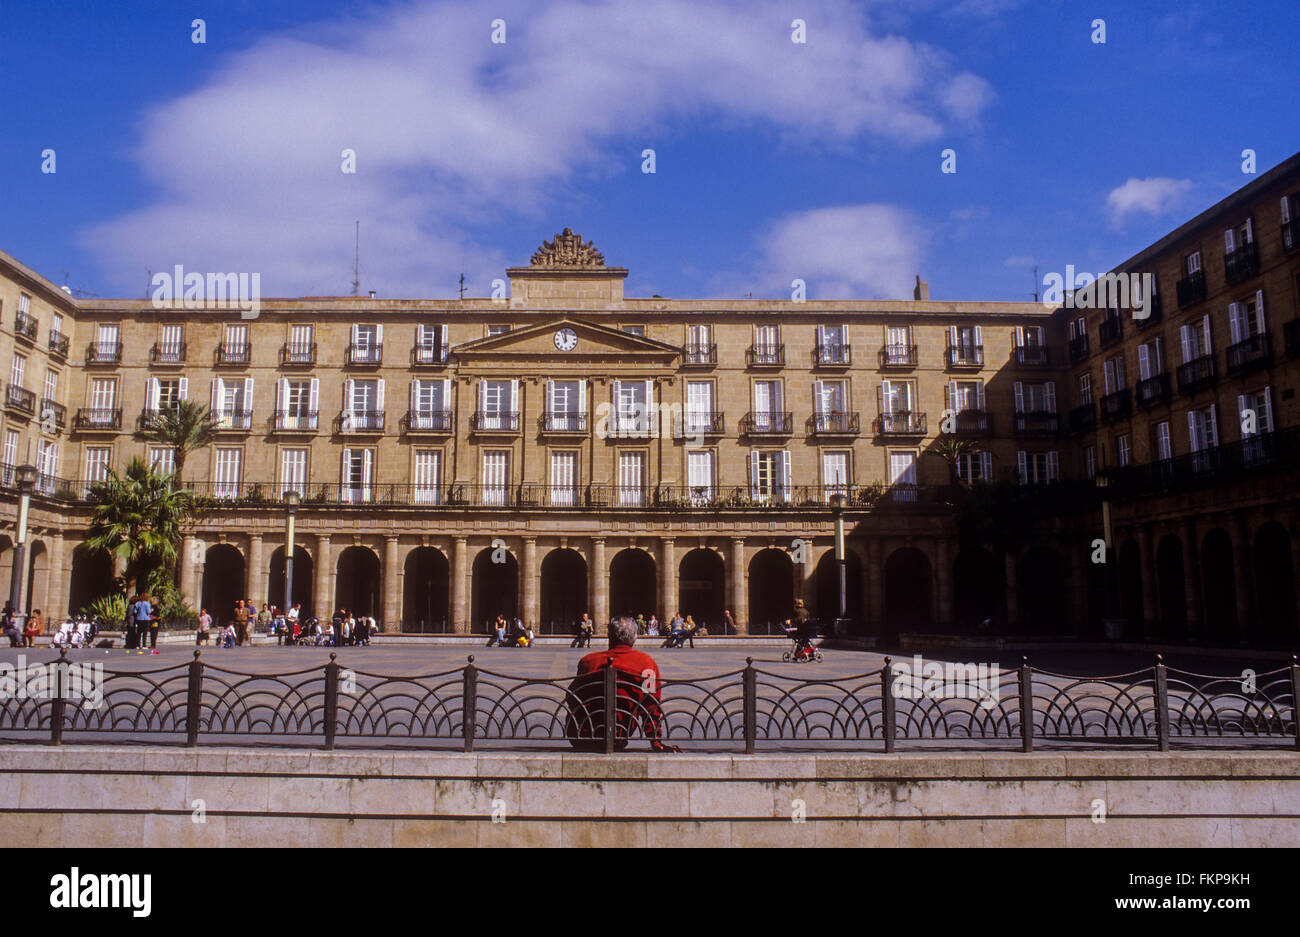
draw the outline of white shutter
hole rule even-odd
[[[519,379],[512,379],[510,383],[510,401],[507,413],[519,413],[522,409],[520,405],[519,394]],[[509,428],[511,418],[507,415],[504,425]]]
[[[1242,340],[1242,336],[1241,319],[1242,315],[1240,303],[1233,302],[1229,304],[1230,341],[1235,344]]]
[[[984,481],[992,481],[992,457],[991,452],[986,451],[981,454],[982,467],[982,477]]]
[[[1055,481],[1059,480],[1059,456],[1057,450],[1052,450],[1047,453],[1047,463],[1048,481]]]
[[[318,396],[319,378],[312,378],[310,388],[309,409],[314,418],[318,411]]]
[[[977,409],[981,411],[986,411],[985,400],[985,387],[983,379],[981,379],[976,383],[977,395]]]
[[[958,330],[956,325],[949,327],[949,347],[952,349],[956,349],[958,345]]]
[[[1105,390],[1105,394],[1110,395],[1115,389],[1115,369],[1113,360],[1109,359],[1103,362],[1103,366]]]
[[[253,378],[245,378],[243,386],[243,403],[242,401],[243,412],[251,414],[253,407]]]
[[[1180,326],[1180,336],[1182,356],[1182,360],[1185,365],[1192,360],[1191,333],[1191,327],[1186,325]]]
[[[1019,348],[1024,347],[1024,330],[1022,326],[1016,326],[1014,330],[1014,342],[1016,347]]]
[[[759,480],[759,470],[760,454],[758,450],[751,450],[750,457],[750,476],[751,500],[758,500],[761,495]]]
[[[1027,465],[1026,452],[1022,450],[1017,452],[1017,464],[1020,484],[1025,484],[1028,482],[1027,471]]]
[[[1263,391],[1264,405],[1266,420],[1261,424],[1267,432],[1271,433],[1275,431],[1271,405],[1271,386],[1266,386]]]
[[[218,377],[213,379],[211,394],[211,399],[210,410],[212,414],[219,415],[221,411],[220,405],[223,395],[223,379]]]
[[[477,412],[482,415],[485,412],[486,390],[486,382],[483,378],[478,381],[477,394]]]
[[[644,393],[645,409],[640,428],[644,431],[658,431],[659,427],[652,424],[653,404],[653,380],[646,380],[644,383]]]
[[[1281,199],[1281,220],[1284,225],[1291,221],[1290,200],[1290,196],[1283,196]]]
[[[1049,413],[1057,413],[1057,408],[1055,388],[1055,381],[1048,381],[1045,386],[1046,388],[1046,403]]]
[[[1243,424],[1245,412],[1250,408],[1249,403],[1249,399],[1247,395],[1238,395],[1237,400],[1238,400],[1237,409],[1239,425]],[[1256,413],[1256,432],[1258,432],[1258,421],[1259,415]],[[1249,435],[1254,435],[1243,432],[1242,436]]]
[[[1195,411],[1188,411],[1187,415],[1188,421],[1189,443],[1191,452],[1199,452],[1203,447],[1201,441],[1199,420]]]
[[[1014,400],[1015,412],[1020,413],[1024,413],[1024,400],[1023,383],[1017,380],[1014,384]]]
[[[1138,347],[1139,380],[1145,381],[1151,377],[1151,369],[1150,354],[1148,346],[1144,344]]]
[[[345,380],[344,401],[343,411],[348,414],[353,414],[354,390],[354,380],[350,378]]]
[[[158,378],[150,377],[148,388],[148,409],[156,411],[159,407],[160,387]]]
[[[823,381],[818,380],[814,382],[814,413],[820,416],[824,414]]]
[[[1210,317],[1207,313],[1203,318],[1204,352],[1207,355],[1212,354]]]
[[[977,347],[982,346],[982,332],[981,327],[977,325],[974,328],[974,342]]]
[[[781,500],[788,501],[792,500],[791,481],[791,453],[787,450],[782,450],[781,473],[781,481],[782,495]]]
[[[448,347],[448,327],[445,323],[439,326],[440,332],[440,342],[441,354],[445,357]]]
[[[615,428],[620,428],[622,424],[622,414],[620,410],[620,397],[621,381],[616,379],[611,382],[612,408],[612,412]]]
[[[383,339],[383,324],[376,324],[375,341],[376,345],[382,345]]]
[[[376,412],[381,413],[385,412],[385,380],[380,377],[377,382]]]
[[[409,409],[412,417],[419,412],[418,390],[419,386],[419,379],[411,380],[410,389],[410,398]]]
[[[582,379],[578,381],[578,412],[580,419],[584,419],[587,411],[587,403],[586,399],[587,383],[587,379]]]
[[[351,327],[351,343],[354,347],[358,344],[359,334],[359,325],[354,323]]]
[[[178,399],[185,402],[188,398],[188,377],[180,377],[178,385]]]
[[[945,405],[944,409],[955,412],[959,411],[957,400],[957,387],[955,381],[951,381],[946,385],[945,392]]]
[[[289,382],[287,378],[283,378],[278,381],[277,398],[277,412],[283,421],[285,415],[287,414],[289,398]]]
[[[373,481],[373,450],[369,449],[365,449],[362,454],[363,460],[363,484],[368,490]]]
[[[1235,232],[1230,228],[1225,231],[1225,253],[1230,254],[1235,250]]]
[[[1207,445],[1212,448],[1218,446],[1217,425],[1217,404],[1210,404],[1210,415],[1206,430],[1206,435]]]
[[[1261,335],[1265,333],[1266,329],[1266,323],[1264,309],[1264,295],[1262,290],[1257,290],[1256,297],[1256,320],[1257,330]]]
[[[1246,243],[1253,243],[1253,224],[1252,219],[1248,217],[1246,221]]]

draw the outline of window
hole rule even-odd
[[[752,450],[751,455],[750,478],[752,499],[759,502],[785,502],[790,500],[790,453],[786,451],[766,451]]]
[[[846,451],[824,451],[822,455],[822,471],[824,491],[824,498],[828,503],[833,494],[848,496],[851,482],[850,461],[850,453]]]
[[[313,430],[317,428],[318,412],[318,379],[280,379],[278,388],[277,411],[277,420],[279,428],[285,430]]]
[[[992,454],[988,452],[980,453],[963,453],[958,457],[957,466],[957,474],[959,481],[968,484],[992,481]]]
[[[425,325],[416,326],[416,363],[440,363],[445,361],[447,357],[447,325]]]
[[[362,414],[381,413],[383,409],[382,402],[382,379],[368,379],[366,380],[351,380],[347,382],[347,398],[348,408],[355,414]]]
[[[578,431],[585,430],[586,394],[586,381],[553,381],[548,382],[546,424],[547,429],[555,431]]]
[[[10,381],[13,386],[21,388],[23,385],[25,373],[26,357],[15,353],[12,360],[11,373]]]
[[[981,379],[971,381],[955,381],[949,382],[948,391],[947,408],[959,413],[967,411],[981,411],[985,410],[984,395],[984,383]]]
[[[1123,390],[1127,386],[1124,355],[1117,355],[1103,362],[1103,367],[1105,386],[1105,391],[1107,395]]]
[[[378,364],[382,363],[383,328],[382,324],[353,324],[352,329],[352,339],[348,357],[349,364]]]
[[[842,325],[822,325],[818,327],[818,331],[816,351],[816,361],[820,364],[845,364],[849,363],[847,348],[847,326]]]
[[[149,396],[147,407],[150,411],[176,410],[181,402],[187,398],[188,378],[151,378],[149,382]]]
[[[1191,325],[1184,325],[1180,327],[1180,336],[1183,360],[1185,364],[1212,353],[1210,318],[1205,314],[1200,323]]]
[[[366,503],[372,500],[374,450],[369,449],[345,448],[342,455],[341,492],[343,501],[350,503]]]
[[[148,462],[150,469],[160,474],[172,474],[175,470],[175,450],[170,447],[160,447],[150,446],[148,452]]]
[[[684,355],[684,363],[691,364],[709,364],[714,362],[714,350],[712,344],[711,327],[707,325],[688,325],[687,344]]]
[[[1028,383],[1016,381],[1014,385],[1015,410],[1019,413],[1056,413],[1055,382],[1046,382]]]
[[[683,430],[684,434],[691,435],[711,431],[714,407],[713,398],[714,390],[713,383],[708,381],[687,382],[686,392],[687,402]]]
[[[979,365],[983,363],[983,354],[981,328],[977,326],[952,326],[949,331],[950,363],[957,365]]]
[[[35,490],[44,494],[52,494],[56,489],[58,477],[58,447],[56,443],[39,438],[37,445],[37,450],[35,466],[38,474],[35,486]]]
[[[213,378],[211,408],[214,423],[218,428],[229,429],[248,429],[251,425],[253,378],[235,378],[231,379]]]
[[[214,486],[213,496],[220,498],[233,498],[238,497],[241,474],[242,450],[235,448],[218,448],[216,452]]]
[[[1086,318],[1083,316],[1079,316],[1069,322],[1069,338],[1071,341],[1086,336]]]
[[[1159,336],[1151,341],[1138,346],[1138,359],[1139,379],[1145,381],[1164,372],[1164,368],[1162,340]]]
[[[1037,452],[1017,451],[1017,459],[1020,484],[1025,485],[1039,485],[1057,481],[1059,476],[1058,472],[1059,456],[1057,451]]]
[[[761,356],[773,356],[777,354],[780,342],[779,335],[779,327],[774,325],[756,326],[756,334],[755,347]]]
[[[1096,472],[1096,457],[1095,446],[1089,445],[1084,450],[1083,456],[1084,468],[1084,477],[1090,480],[1095,478]]]
[[[708,504],[714,499],[715,453],[711,450],[692,450],[687,452],[689,493],[692,504]]]
[[[1231,341],[1234,345],[1254,338],[1266,332],[1264,313],[1263,293],[1261,289],[1253,297],[1242,301],[1229,304],[1229,318]]]
[[[415,462],[413,503],[428,505],[441,503],[440,490],[440,474],[441,452],[437,450],[416,450],[414,454]]]
[[[92,447],[85,450],[85,469],[84,476],[87,483],[91,483],[106,480],[110,455],[110,449],[106,447]],[[10,464],[9,448],[10,438],[7,433],[5,443],[5,465]],[[16,448],[17,433],[13,433],[13,440]]]
[[[62,337],[63,331],[62,327],[63,323],[63,315],[56,313],[52,315],[51,332],[51,338]]]
[[[1243,459],[1246,465],[1256,465],[1264,460],[1264,442],[1261,437],[1273,432],[1273,417],[1271,403],[1271,388],[1266,387],[1259,391],[1238,396],[1238,410],[1243,440]]]
[[[893,500],[910,502],[917,500],[917,455],[915,451],[890,451],[889,456],[890,492]]]
[[[1089,371],[1078,375],[1078,382],[1079,402],[1080,406],[1085,406],[1091,404],[1093,400],[1091,388],[1091,377]]]
[[[7,485],[13,485],[13,471],[17,461],[18,431],[8,428],[5,432],[3,450],[3,468],[4,472],[3,483]]]
[[[291,326],[286,360],[290,363],[310,363],[313,358],[313,326],[309,324],[297,324]]]
[[[1170,422],[1162,421],[1155,426],[1155,447],[1157,459],[1162,462],[1173,459],[1173,453]]]
[[[1117,437],[1115,441],[1116,457],[1117,466],[1122,468],[1131,465],[1131,438],[1128,434],[1124,434]]]
[[[517,428],[517,422],[514,415],[515,407],[516,381],[483,381],[479,382],[479,428],[485,430],[509,430]]]
[[[650,397],[652,392],[649,381],[616,381],[612,385],[615,425],[614,430],[617,435],[630,436],[648,435],[651,428]]]
[[[559,451],[551,453],[550,480],[551,487],[550,500],[551,505],[570,507],[578,504],[577,481],[578,452],[574,451]]]
[[[114,410],[116,382],[114,379],[93,379],[91,390],[91,407],[94,413],[105,418],[109,417],[108,411]]]
[[[1213,469],[1215,462],[1215,450],[1218,445],[1216,407],[1212,403],[1209,407],[1188,412],[1189,446],[1192,456],[1192,468],[1194,472],[1204,473]]]
[[[302,448],[281,449],[280,472],[280,493],[282,497],[289,492],[294,491],[302,496],[306,494],[307,480],[307,450]]]
[[[157,360],[164,363],[178,363],[184,360],[182,348],[182,326],[178,324],[166,324],[161,326],[157,354]]]
[[[1037,348],[1045,346],[1044,330],[1042,326],[1021,326],[1016,328],[1015,338],[1017,347],[1024,348]]]
[[[425,380],[415,379],[411,385],[411,402],[410,429],[449,429],[449,389],[450,381],[446,379],[434,380]]]
[[[848,383],[844,381],[815,381],[813,389],[814,411],[814,429],[820,432],[844,432],[850,429],[850,422],[848,416]]]
[[[510,331],[510,325],[488,325],[488,337],[506,334]]]
[[[24,293],[20,293],[19,296],[17,312],[20,314],[27,315],[30,313],[30,296]]]
[[[58,380],[59,376],[58,372],[52,369],[47,369],[44,384],[44,400],[49,401],[57,401],[58,393]]]
[[[249,358],[248,335],[248,326],[243,324],[227,324],[225,332],[225,339],[223,351],[224,359],[229,362],[247,362]]]
[[[623,506],[642,506],[645,502],[646,453],[639,451],[623,451],[618,454],[618,505]]]
[[[627,325],[622,327],[622,330],[626,333],[642,337],[645,335],[645,327],[641,325]]]
[[[509,467],[510,451],[489,450],[483,453],[482,475],[483,501],[484,505],[504,505],[508,503]]]
[[[1199,251],[1195,251],[1185,256],[1184,261],[1184,266],[1187,277],[1191,277],[1202,271],[1201,255]]]
[[[1300,241],[1296,228],[1292,221],[1300,222],[1300,193],[1295,193],[1281,198],[1280,207],[1284,250],[1290,251],[1295,248]]]

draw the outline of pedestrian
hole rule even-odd
[[[153,642],[151,649],[156,654],[157,618],[154,606],[150,599],[150,595],[146,592],[139,595],[134,607],[135,611],[134,618],[136,634],[136,649],[138,654],[143,654],[146,638],[151,637]]]
[[[31,613],[23,632],[24,638],[23,646],[29,648],[34,647],[34,638],[44,633],[44,625],[42,613],[38,608]]]
[[[660,633],[660,627],[659,622],[656,616],[652,614],[647,624],[647,636],[658,637]]]
[[[585,611],[578,622],[575,636],[569,647],[576,648],[590,647],[592,637],[594,633],[594,624],[587,613]]]
[[[138,647],[138,632],[136,626],[136,607],[139,600],[139,594],[130,597],[128,601],[124,621],[124,648],[127,654]]]
[[[248,630],[249,610],[243,598],[237,600],[234,612],[234,623],[237,646],[242,646],[249,641]]]
[[[734,634],[738,633],[734,619],[730,610],[724,610],[724,634]]]
[[[212,619],[206,608],[202,606],[198,620],[198,629],[196,632],[196,646],[201,645],[207,645],[209,641]]]
[[[694,636],[699,627],[694,621],[692,616],[688,614],[685,619],[683,634],[683,638],[690,643],[690,648],[694,648],[693,642]],[[679,640],[678,647],[682,646],[681,640]]]
[[[11,648],[21,646],[22,637],[17,627],[16,618],[11,603],[6,603],[0,616],[0,629],[5,637],[9,638]]]

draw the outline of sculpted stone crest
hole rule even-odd
[[[595,249],[590,241],[584,242],[580,235],[575,234],[567,226],[563,231],[555,236],[553,240],[544,241],[542,246],[532,255],[531,266],[554,267],[605,267],[603,255]]]

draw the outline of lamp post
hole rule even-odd
[[[292,608],[293,571],[295,547],[295,516],[300,497],[299,492],[295,489],[291,489],[284,494],[287,505],[285,559],[285,578],[284,611],[286,628],[291,628],[289,614]]]
[[[23,593],[26,575],[26,541],[30,500],[37,476],[37,470],[34,465],[24,464],[16,468],[16,482],[19,492],[19,502],[9,603],[13,611],[15,622],[15,626],[20,633],[24,630]]]
[[[1118,575],[1117,560],[1113,545],[1113,534],[1109,485],[1109,471],[1105,468],[1101,468],[1096,471],[1095,482],[1101,502],[1105,562],[1103,572],[1104,591],[1103,626],[1106,636],[1110,640],[1118,640],[1122,635],[1123,623],[1117,612]]]
[[[845,499],[842,493],[836,492],[830,496],[830,507],[835,520],[835,557],[838,568],[838,614],[836,624],[836,632],[838,633],[846,616],[846,562],[844,536],[843,510]]]

